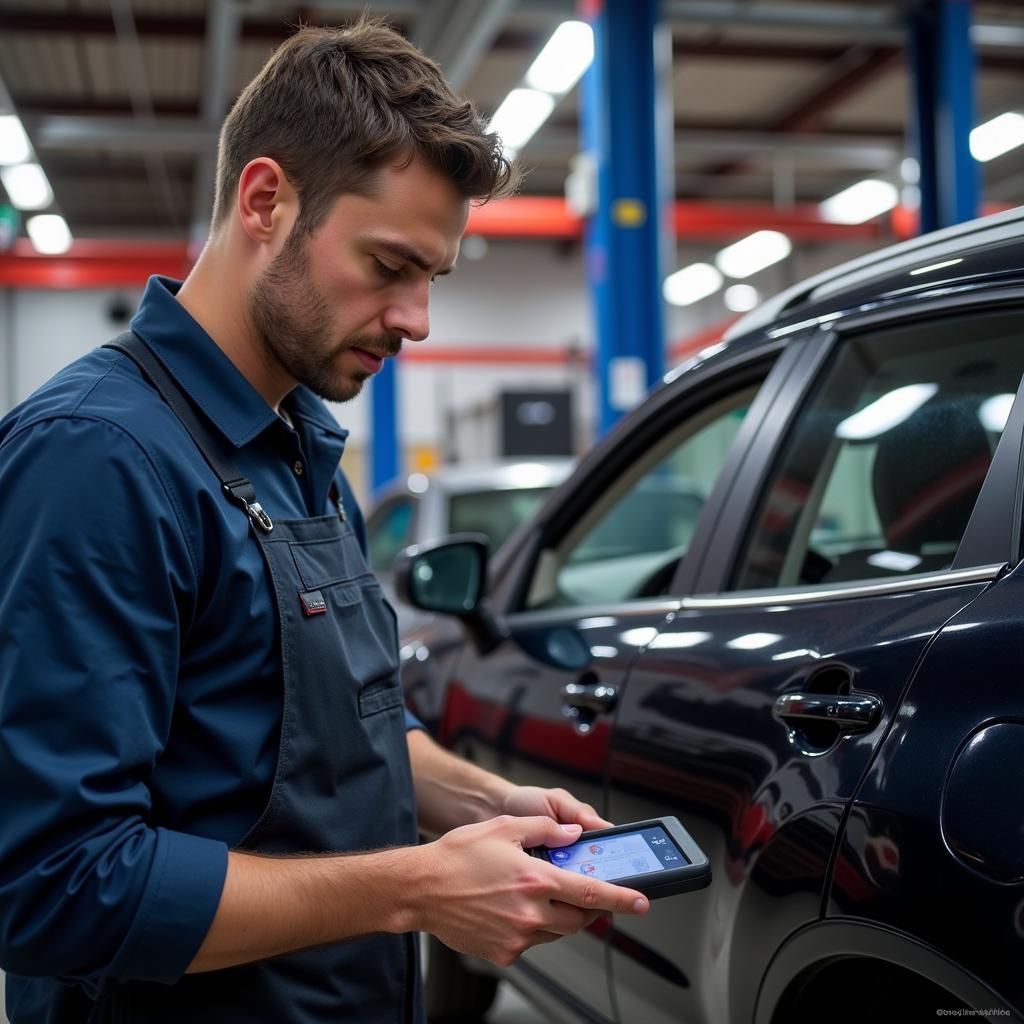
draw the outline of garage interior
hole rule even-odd
[[[526,174],[520,196],[473,210],[458,271],[435,291],[431,340],[408,349],[395,383],[379,381],[376,420],[368,394],[337,413],[354,432],[347,469],[364,497],[399,473],[497,456],[501,391],[568,392],[573,406],[566,455],[581,452],[662,373],[714,341],[750,305],[825,267],[914,234],[917,202],[943,171],[920,166],[920,130],[945,116],[935,104],[923,122],[920,107],[925,78],[958,80],[956,94],[975,128],[976,176],[967,201],[979,213],[1008,208],[1024,199],[1021,99],[1024,21],[1018,4],[980,2],[970,5],[969,52],[921,57],[928,41],[913,28],[911,5],[880,2],[666,2],[647,6],[658,27],[659,67],[642,86],[658,100],[659,147],[670,152],[658,187],[672,192],[671,231],[662,232],[660,282],[646,285],[652,296],[664,288],[663,345],[631,340],[616,372],[617,406],[605,408],[593,382],[608,373],[588,284],[584,227],[599,203],[581,132],[581,86],[555,82],[549,111],[517,149]],[[240,89],[296,24],[344,24],[367,5],[181,0],[10,0],[0,7],[0,104],[21,122],[52,199],[33,212],[8,202],[0,265],[0,349],[5,379],[0,408],[9,409],[83,348],[122,329],[150,272],[182,276],[206,234],[218,123]],[[568,2],[413,1],[369,6],[428,52],[488,119],[527,80],[531,66],[561,23],[582,17]],[[24,222],[37,211],[60,215],[70,234],[65,252],[42,256],[25,235]],[[725,248],[764,231],[762,269],[719,270]],[[628,306],[621,314],[637,335],[659,330]],[[609,88],[621,99],[632,77],[617,64]],[[629,279],[613,289],[628,296],[638,285]],[[610,145],[607,161],[636,145]],[[635,21],[642,6],[626,5],[625,18]],[[61,324],[89,325],[72,337]]]
[[[434,289],[430,340],[413,346],[354,401],[330,409],[352,436],[342,466],[367,506],[393,481],[455,465],[488,463],[511,457],[581,457],[664,377],[706,349],[760,302],[814,274],[923,232],[1024,204],[1024,7],[1018,2],[935,0],[452,0],[299,4],[270,0],[0,0],[0,417],[62,367],[126,328],[150,274],[184,277],[208,233],[219,125],[238,93],[298,25],[344,25],[368,11],[387,20],[440,64],[450,81],[494,124],[525,174],[520,195],[472,209],[457,271]],[[487,1019],[497,1024],[526,1024],[544,1019],[509,993]],[[512,441],[514,417],[533,416],[539,441]]]

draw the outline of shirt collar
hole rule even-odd
[[[130,325],[151,347],[179,383],[213,423],[235,447],[241,447],[278,420],[277,414],[245,378],[201,326],[175,298],[181,282],[153,275],[148,282],[139,308]],[[289,414],[311,422],[322,431],[344,442],[349,432],[338,425],[322,401],[304,386],[298,385],[287,398]]]

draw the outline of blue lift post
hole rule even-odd
[[[371,495],[376,495],[382,487],[397,477],[399,472],[399,426],[395,359],[385,359],[382,367],[372,379],[369,391],[371,410],[370,454],[371,474]]]
[[[909,51],[913,76],[915,124],[914,139],[920,171],[920,229],[922,233],[971,219],[979,214],[978,166],[969,149],[969,135],[975,124],[974,96],[976,61],[970,37],[971,0],[919,0],[908,11]]]
[[[583,80],[581,100],[581,139],[583,149],[596,167],[597,201],[585,228],[586,270],[592,296],[596,332],[595,363],[599,385],[599,434],[605,434],[628,408],[663,376],[665,335],[662,284],[664,276],[663,241],[670,209],[665,181],[663,150],[659,149],[656,127],[660,100],[655,48],[660,0],[582,0],[578,11],[594,30],[594,59]]]

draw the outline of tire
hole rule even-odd
[[[499,978],[494,976],[470,970],[460,955],[432,936],[425,936],[426,960],[424,984],[424,997],[427,1019],[432,1024],[468,1024],[481,1021],[495,1000]]]

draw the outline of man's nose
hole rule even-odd
[[[418,287],[414,290],[404,294],[401,301],[394,304],[387,309],[384,316],[384,327],[390,332],[412,341],[422,341],[429,335],[429,283],[422,288]]]

